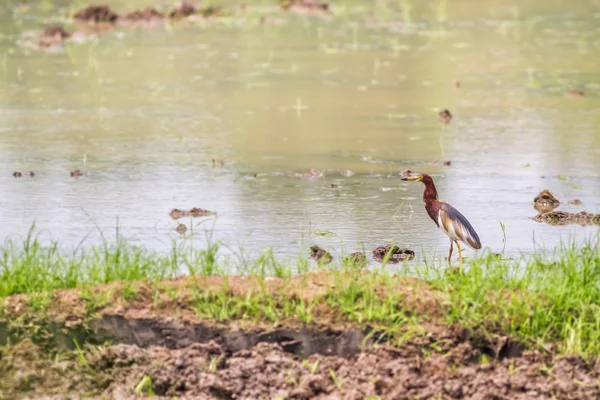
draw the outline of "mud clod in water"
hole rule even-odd
[[[441,123],[445,124],[449,124],[452,120],[453,117],[451,113],[448,109],[445,109],[439,113],[439,119]]]
[[[542,190],[534,199],[534,208],[541,214],[547,213],[552,211],[560,205],[560,201],[548,190]]]
[[[373,258],[379,262],[383,262],[387,255],[389,254],[389,259],[388,257],[387,263],[398,263],[405,260],[412,260],[415,255],[414,251],[407,249],[401,249],[397,246],[388,244],[388,245],[376,247],[373,251]]]
[[[310,257],[322,265],[328,264],[332,261],[332,257],[330,253],[325,250],[321,248],[317,245],[313,245],[310,249]]]
[[[24,173],[25,178],[26,177],[30,177],[31,178],[35,177],[35,173],[32,171],[28,171]]]
[[[213,6],[209,6],[199,10],[199,14],[200,14],[205,18],[216,17],[221,15],[223,11],[223,7]]]
[[[183,217],[200,217],[213,216],[217,213],[200,208],[195,207],[189,210],[172,209],[169,215],[174,219],[179,219]]]
[[[534,219],[537,222],[544,222],[550,225],[555,225],[559,226],[563,225],[576,224],[584,226],[589,225],[600,225],[600,214],[594,214],[583,211],[578,213],[572,213],[560,211],[552,211],[537,215]]]
[[[168,17],[174,19],[179,19],[183,18],[188,17],[196,13],[197,13],[198,9],[192,3],[187,1],[182,1],[176,8],[169,12]]]
[[[116,23],[119,17],[117,13],[113,12],[108,5],[91,5],[75,13],[73,17],[77,20],[93,23]]]
[[[366,255],[361,252],[356,252],[350,254],[344,258],[344,264],[349,267],[362,268],[366,267],[368,262]]]
[[[70,172],[70,176],[74,178],[79,178],[84,175],[83,172],[78,169],[77,169]]]
[[[581,200],[577,199],[572,199],[574,200],[570,200],[568,203],[572,205],[578,206],[582,205],[582,204]]]
[[[22,177],[22,173],[18,171],[14,171],[12,175],[14,178],[18,178]]]
[[[409,176],[414,172],[410,169],[405,169],[398,174],[403,177]]]
[[[62,26],[56,25],[48,25],[45,29],[41,35],[39,42],[40,47],[50,47],[60,45],[64,43],[64,41],[71,37],[71,34],[65,30]]]
[[[560,204],[559,200],[554,197],[548,190],[542,190],[534,199],[534,207],[538,212],[539,214],[533,218],[537,222],[543,222],[550,225],[563,226],[561,225],[578,224],[583,226],[590,225],[600,225],[600,214],[588,213],[584,211],[577,213],[572,213],[561,211],[554,211]],[[582,204],[580,200],[571,200],[568,204],[578,205]]]
[[[187,230],[187,228],[185,224],[178,224],[176,228],[175,227],[175,231],[181,234],[184,234]]]
[[[165,18],[165,14],[151,7],[149,7],[143,10],[138,10],[128,13],[123,16],[123,20],[130,22],[149,22],[161,20]]]
[[[311,168],[306,171],[306,172],[302,173],[294,172],[289,173],[289,176],[292,177],[299,178],[303,178],[311,180],[323,177],[325,173],[317,169]]]
[[[565,97],[574,98],[582,97],[584,96],[584,92],[581,90],[574,89],[570,89],[565,92]]]
[[[329,3],[320,2],[313,0],[279,0],[279,3],[282,10],[289,12],[300,14],[322,14],[331,15],[331,11]]]

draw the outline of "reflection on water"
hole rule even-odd
[[[278,15],[275,7],[251,6],[242,17],[140,29],[120,28],[99,38],[50,53],[15,46],[26,30],[43,30],[44,21],[64,15],[65,8],[35,8],[16,12],[17,3],[0,5],[0,78],[4,82],[0,95],[0,235],[4,239],[26,234],[32,223],[65,245],[90,244],[100,241],[99,228],[109,239],[118,223],[121,233],[146,246],[162,249],[180,238],[169,210],[197,207],[218,211],[218,218],[205,220],[195,229],[214,228],[215,236],[234,248],[253,250],[272,245],[279,254],[294,256],[314,242],[336,254],[367,250],[391,241],[415,250],[420,258],[447,255],[448,240],[429,219],[421,202],[422,184],[400,182],[398,173],[407,168],[433,175],[441,198],[459,209],[477,230],[484,246],[514,256],[540,245],[551,248],[561,240],[581,240],[597,232],[597,227],[564,226],[552,227],[534,222],[533,197],[547,188],[562,201],[559,210],[599,212],[600,90],[597,67],[598,19],[589,5],[577,2],[565,14],[561,1],[485,2],[456,4],[443,10],[436,1],[422,1],[410,11],[393,2],[359,2],[338,8],[333,20]],[[325,175],[311,179],[293,176],[313,167]],[[264,14],[283,18],[281,25],[258,24]],[[448,125],[440,124],[438,112],[447,108],[454,118]],[[13,178],[14,171],[35,171],[35,177]],[[80,168],[86,175],[74,180],[68,172]],[[564,96],[568,90],[583,90],[584,96]],[[576,197],[582,205],[567,203]]]

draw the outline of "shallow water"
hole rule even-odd
[[[549,189],[563,202],[558,210],[600,212],[600,76],[597,65],[600,42],[600,11],[582,1],[567,5],[561,1],[464,2],[450,5],[443,1],[404,2],[394,1],[333,3],[334,19],[281,15],[270,1],[247,8],[245,14],[228,19],[160,25],[150,29],[118,28],[96,39],[72,44],[51,53],[17,46],[27,32],[40,32],[47,21],[58,21],[72,11],[61,2],[26,7],[2,3],[0,14],[0,240],[24,236],[35,221],[37,229],[65,246],[90,245],[114,236],[117,223],[121,234],[150,248],[164,249],[180,238],[168,213],[173,208],[201,207],[218,212],[218,219],[193,220],[197,230],[212,227],[215,240],[222,240],[235,250],[256,251],[271,245],[280,256],[296,256],[314,242],[337,253],[371,249],[392,240],[429,258],[447,255],[448,241],[426,214],[422,201],[422,184],[400,181],[398,173],[406,168],[433,175],[442,199],[457,207],[473,224],[486,248],[513,256],[533,251],[538,245],[551,249],[562,240],[582,241],[598,232],[598,227],[553,227],[533,222],[532,198],[542,189]],[[291,171],[304,172],[311,167],[324,171],[325,177],[313,180],[289,177]],[[446,107],[455,115],[451,125],[441,126],[436,113]],[[12,171],[35,170],[35,178],[13,179]],[[567,98],[562,94],[570,88],[586,91],[583,98]],[[281,24],[258,24],[263,15],[281,17]],[[79,167],[86,175],[73,180],[68,172]],[[582,207],[568,205],[570,199],[581,199]],[[213,167],[211,159],[224,160],[224,166]],[[116,12],[131,11],[122,7],[112,0]],[[191,240],[206,241],[203,233]],[[351,176],[341,175],[344,170],[356,172]],[[155,4],[138,0],[138,6]],[[77,30],[67,21],[66,30]]]

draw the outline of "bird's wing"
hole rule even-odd
[[[473,249],[476,250],[481,248],[481,243],[479,238],[474,229],[465,217],[456,209],[447,203],[440,203],[439,221],[445,232],[454,240],[459,240],[463,242]]]

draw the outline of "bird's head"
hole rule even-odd
[[[434,183],[432,178],[427,174],[423,173],[418,173],[420,174],[408,174],[401,178],[401,180],[406,181],[416,181],[421,182],[427,187],[434,187]]]

